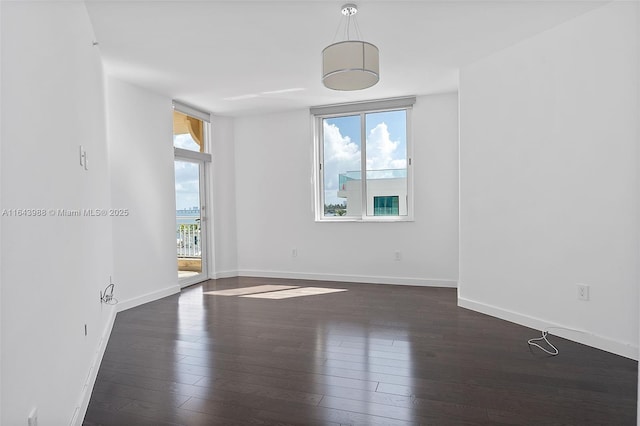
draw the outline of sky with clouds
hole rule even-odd
[[[175,180],[176,202],[176,208],[180,210],[183,209],[188,209],[200,206],[199,197],[199,169],[198,164],[184,161],[175,161]],[[181,148],[197,151],[199,151],[199,147],[189,134],[183,134],[181,135],[174,135],[174,147]]]
[[[361,154],[360,119],[359,115],[345,117],[328,118],[323,121],[324,143],[324,182],[325,204],[342,204],[345,200],[337,197],[339,182],[339,175],[350,171],[361,171]],[[373,113],[367,114],[365,122],[366,140],[366,159],[367,171],[374,170],[406,169],[407,156],[406,145],[406,112],[402,110]],[[382,177],[384,173],[376,172],[377,177]]]

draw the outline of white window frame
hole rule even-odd
[[[314,188],[314,206],[316,222],[409,222],[414,220],[414,211],[413,156],[412,107],[417,99],[414,95],[409,97],[391,98],[382,100],[320,106],[310,108],[313,124],[314,162],[313,166],[314,176],[313,182]],[[383,216],[367,215],[367,180],[363,168],[366,168],[366,147],[365,114],[398,110],[406,110],[406,120],[407,178],[407,214],[402,216]],[[324,179],[323,175],[324,157],[324,147],[323,120],[328,118],[349,116],[360,115],[361,119],[361,172],[363,177],[362,182],[362,207],[360,216],[324,216]]]
[[[207,112],[173,99],[172,105],[174,110],[199,119],[203,121],[204,141],[204,152],[195,151],[174,147],[174,161],[180,161],[193,162],[200,165],[200,183],[201,235],[204,234],[204,244],[202,244],[201,255],[202,269],[201,273],[192,277],[178,280],[180,287],[184,288],[212,278],[215,267],[215,257],[213,239],[213,209],[209,208],[213,199],[212,186],[210,179],[212,160],[211,148],[212,140],[211,121],[212,115]]]

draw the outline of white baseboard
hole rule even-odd
[[[180,292],[180,286],[176,284],[157,291],[152,292],[136,297],[119,302],[116,306],[117,308],[117,312],[121,312],[128,309],[153,301],[175,294]]]
[[[538,330],[542,330],[549,329],[549,334],[619,355],[634,360],[638,360],[638,347],[631,344],[610,339],[585,330],[578,330],[574,327],[552,322],[494,306],[464,298],[458,297],[458,306]],[[532,335],[532,337],[540,337],[537,335]]]
[[[87,379],[81,394],[80,404],[76,409],[70,423],[71,426],[81,426],[84,420],[90,399],[101,363],[107,346],[117,313],[137,306],[169,296],[176,293],[180,292],[180,287],[175,285],[120,302],[116,305],[108,306],[111,310],[108,317],[92,364],[89,371]]]
[[[76,408],[70,424],[72,426],[81,426],[84,420],[94,385],[96,380],[100,365],[104,355],[111,332],[114,324],[117,311],[117,305],[109,306],[110,310],[94,358],[81,394],[80,406]]]
[[[232,271],[222,271],[216,272],[211,274],[210,279],[214,279],[231,278],[239,276],[238,271],[234,270],[230,270]]]
[[[254,270],[238,270],[236,276],[293,279],[300,279],[320,281],[348,282],[359,283],[385,284],[436,287],[440,287],[457,288],[457,281],[451,280],[418,278],[396,277],[335,274],[310,273],[277,271]]]

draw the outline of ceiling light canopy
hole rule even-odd
[[[376,46],[368,42],[360,40],[361,36],[355,18],[358,7],[354,4],[346,4],[340,9],[346,20],[344,33],[346,40],[334,43],[326,47],[322,52],[323,69],[322,80],[324,85],[329,89],[345,91],[360,90],[368,88],[376,84],[379,80],[379,52]],[[351,40],[351,23],[352,19],[356,38]],[[337,34],[340,28],[340,24],[338,28]]]

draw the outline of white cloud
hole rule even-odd
[[[324,174],[325,198],[327,203],[340,203],[345,200],[338,199],[336,195],[338,190],[339,178],[339,174],[349,171],[356,171],[360,170],[360,166],[361,152],[357,143],[352,142],[350,137],[342,135],[339,128],[334,124],[329,124],[324,120]]]
[[[175,180],[176,200],[177,208],[180,209],[195,207],[200,205],[199,198],[199,173],[197,164],[181,161],[175,161]]]
[[[399,169],[406,168],[406,153],[397,151],[401,141],[392,141],[386,123],[382,122],[372,129],[369,134],[367,140],[367,170]]]
[[[189,150],[199,151],[200,149],[199,145],[194,141],[190,134],[178,134],[173,136],[174,143],[174,147],[181,148]]]
[[[360,171],[361,153],[359,145],[351,140],[350,136],[343,136],[338,126],[324,122],[324,174],[325,204],[341,203],[345,200],[337,198],[337,194],[339,182],[339,175],[348,171]],[[386,123],[382,122],[370,131],[367,140],[367,170],[406,169],[406,153],[399,149],[401,142],[392,140]]]

